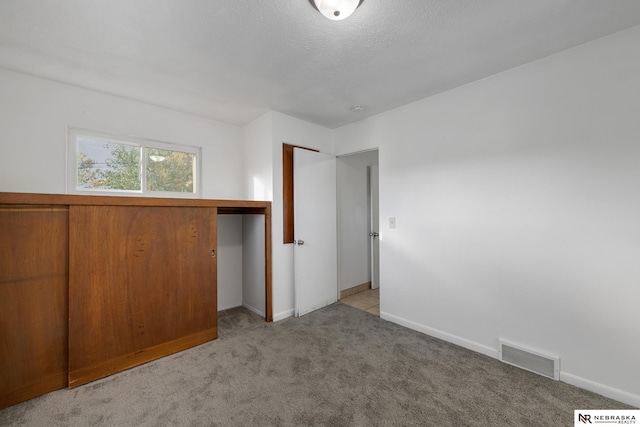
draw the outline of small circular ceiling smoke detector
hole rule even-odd
[[[351,111],[356,112],[362,112],[366,110],[365,106],[361,105],[355,105],[351,107]]]
[[[363,0],[309,0],[312,5],[323,15],[327,18],[333,20],[341,20],[350,16],[357,8],[361,4]]]

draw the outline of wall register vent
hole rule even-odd
[[[499,359],[504,362],[515,366],[538,374],[555,380],[559,380],[560,364],[560,357],[547,354],[518,345],[503,340],[499,340]]]

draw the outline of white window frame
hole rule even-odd
[[[201,147],[164,142],[148,139],[74,127],[68,127],[66,181],[66,193],[71,194],[100,195],[123,196],[150,197],[186,198],[202,198],[201,186]],[[78,138],[95,139],[109,143],[135,146],[141,148],[140,164],[141,190],[95,189],[88,189],[79,187],[78,180],[77,160],[78,152]],[[151,148],[189,153],[195,155],[195,159],[193,167],[194,187],[194,192],[182,192],[150,191],[146,189],[146,158],[144,154],[146,148]]]

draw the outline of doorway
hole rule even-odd
[[[338,244],[338,289],[341,302],[379,316],[379,273],[378,182],[378,149],[337,157],[337,204]]]

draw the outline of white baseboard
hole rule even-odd
[[[294,316],[294,309],[290,309],[285,311],[284,311],[273,315],[273,321],[276,322]]]
[[[247,308],[248,310],[253,312],[264,318],[266,317],[265,313],[262,311],[252,306],[247,304],[243,304],[243,307]]]
[[[636,395],[599,383],[568,373],[560,371],[560,381],[570,384],[583,389],[588,390],[601,395],[635,407],[640,409],[640,396]],[[594,409],[609,409],[607,408],[592,408]],[[582,408],[575,408],[578,409],[584,409]],[[592,409],[590,408],[583,408],[586,409]]]
[[[411,321],[382,311],[380,314],[381,318],[417,331],[443,340],[496,359],[500,358],[498,350],[458,336]],[[560,371],[560,381],[573,385],[580,388],[594,392],[601,395],[636,407],[640,407],[640,396],[636,395],[568,373]],[[575,408],[578,409],[607,409],[605,408]]]
[[[443,340],[460,346],[497,359],[499,355],[498,350],[463,338],[434,328],[428,327],[406,319],[383,312],[379,313],[381,318],[417,331]]]

